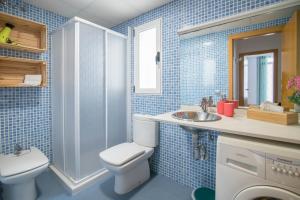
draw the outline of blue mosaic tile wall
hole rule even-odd
[[[47,61],[48,86],[45,88],[0,88],[0,143],[1,147],[0,152],[5,153],[12,153],[15,144],[18,143],[26,148],[32,146],[34,146],[40,149],[50,158],[52,153],[51,146],[51,113],[50,94],[51,96],[50,85],[52,80],[50,75],[51,71],[50,53],[51,49],[50,37],[48,37],[48,48],[46,52],[41,54],[21,52],[21,51],[8,50],[0,48],[0,55],[34,59],[39,59]],[[49,11],[24,3],[19,0],[10,0],[8,6],[5,7],[0,4],[0,11],[4,12],[46,24],[48,28],[48,33],[54,30],[59,26],[66,22],[67,18],[58,15]],[[25,12],[19,9],[20,5],[25,8]]]
[[[159,96],[138,96],[132,93],[132,99],[133,103],[132,108],[132,113],[158,114],[178,109],[181,103],[181,91],[190,93],[195,92],[181,87],[181,69],[183,67],[180,60],[180,53],[184,53],[188,56],[196,56],[191,53],[185,52],[190,50],[184,48],[190,48],[195,49],[197,44],[206,39],[212,39],[220,45],[217,49],[210,49],[208,53],[212,55],[223,53],[226,48],[224,40],[224,33],[220,35],[209,35],[202,38],[193,39],[182,44],[184,49],[180,50],[180,40],[177,34],[177,30],[188,25],[193,25],[254,9],[283,1],[281,0],[181,0],[176,0],[165,5],[121,24],[113,28],[113,29],[127,35],[128,26],[133,27],[143,24],[161,17],[163,20],[163,50],[162,54],[163,58],[163,95]],[[160,127],[160,144],[155,150],[154,156],[151,161],[151,167],[155,172],[166,176],[180,183],[194,188],[200,186],[214,188],[215,184],[216,144],[217,132],[212,133],[214,137],[213,141],[206,138],[202,141],[208,146],[209,154],[209,161],[194,161],[192,158],[191,135],[177,126],[163,123]],[[226,57],[221,68],[216,69],[216,80],[207,93],[213,92],[216,87],[227,92],[227,82]],[[187,101],[198,103],[199,96],[206,95],[206,91],[200,91],[195,98]],[[263,27],[261,26],[252,26],[252,29]],[[194,59],[185,58],[190,62],[193,62]],[[235,32],[246,30],[245,28],[240,30],[235,30]],[[283,22],[274,22],[279,24]],[[192,66],[194,63],[188,63]]]
[[[181,71],[179,55],[180,53],[180,41],[177,34],[177,30],[187,25],[193,25],[235,14],[282,1],[282,0],[177,0],[124,23],[113,29],[127,35],[127,26],[136,26],[161,17],[163,18],[163,96],[137,96],[132,93],[133,103],[132,109],[134,113],[138,113],[157,114],[177,109],[181,103],[181,92],[180,75]],[[50,56],[51,44],[48,38],[48,49],[46,53],[40,54],[28,53],[10,50],[0,49],[0,55],[5,56],[11,56],[46,60],[48,65],[48,87],[44,88],[18,88],[12,89],[4,88],[0,88],[0,137],[1,151],[5,153],[12,152],[14,143],[19,143],[25,147],[31,146],[35,146],[39,148],[49,157],[51,157],[51,111],[50,98],[51,92],[49,86],[52,80],[50,76],[51,68]],[[161,124],[160,145],[155,151],[152,161],[151,168],[156,172],[169,177],[178,182],[192,187],[205,186],[210,188],[214,188],[215,182],[215,153],[217,132],[213,133],[214,138],[212,142],[206,137],[203,141],[208,147],[210,157],[208,161],[196,161],[192,160],[191,138],[190,134],[176,126],[168,124]],[[11,7],[0,7],[0,10],[5,12],[44,23],[48,25],[48,32],[53,31],[68,19],[48,11],[26,4],[25,3],[26,13]],[[19,5],[23,2],[19,0],[10,0],[11,3]],[[216,71],[217,75],[224,72]],[[221,88],[227,91],[227,87]]]

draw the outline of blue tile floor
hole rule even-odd
[[[191,200],[191,195],[192,189],[188,187],[178,184],[168,178],[161,175],[152,175],[151,179],[144,184],[140,187],[129,193],[125,195],[117,195],[113,190],[114,183],[114,179],[112,177],[107,181],[103,183],[97,183],[90,187],[80,192],[74,196],[69,195],[67,191],[63,187],[52,172],[48,171],[44,173],[37,177],[37,185],[39,189],[40,195],[38,200]]]

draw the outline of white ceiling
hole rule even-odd
[[[150,10],[158,7],[172,1],[173,0],[23,0],[26,2],[41,8],[43,8],[54,12],[67,17],[72,17],[77,16],[109,28],[119,24],[129,19],[133,18]]]

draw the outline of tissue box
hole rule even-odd
[[[252,119],[264,121],[274,123],[285,125],[299,124],[298,123],[298,113],[290,112],[282,112],[284,113],[275,112],[261,111],[259,108],[251,107],[247,109],[247,118]]]

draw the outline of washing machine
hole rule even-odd
[[[225,135],[218,136],[217,149],[216,182],[216,200],[300,200],[300,145],[296,145],[265,140],[256,139],[245,137],[240,137]]]

